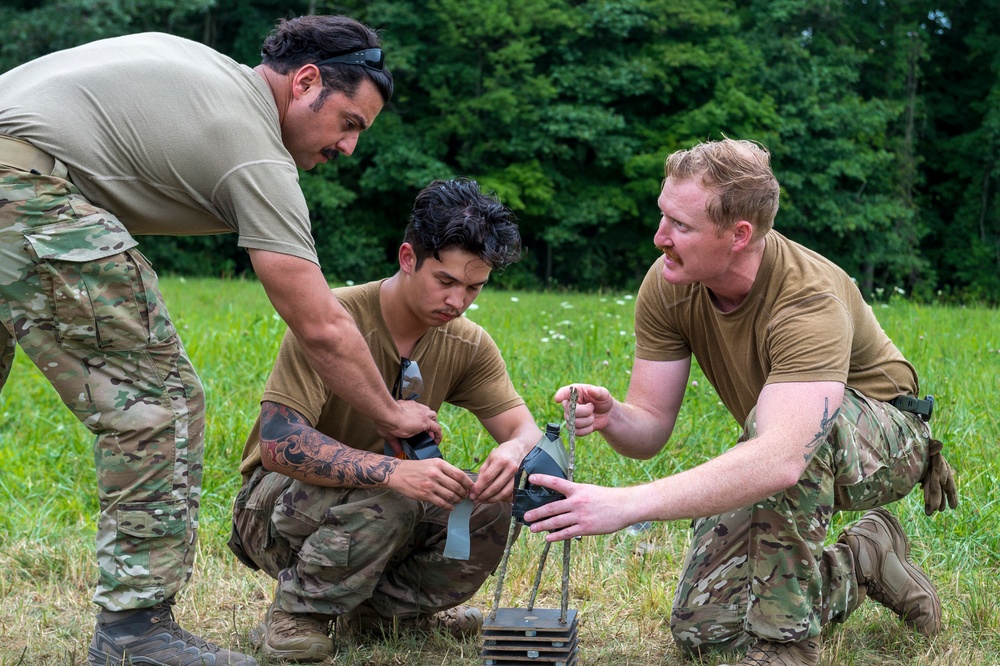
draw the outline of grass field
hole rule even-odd
[[[849,621],[826,632],[823,664],[1000,665],[1000,417],[1000,318],[996,310],[921,306],[900,300],[875,307],[881,324],[921,374],[922,391],[938,397],[933,427],[958,475],[961,504],[958,510],[925,518],[918,492],[893,506],[912,538],[914,559],[930,573],[942,598],[946,630],[932,641],[907,632],[891,613],[868,601]],[[96,607],[89,603],[97,572],[92,558],[97,506],[92,460],[92,438],[61,404],[55,393],[21,354],[0,401],[0,664],[84,664]],[[248,651],[247,631],[261,619],[273,588],[268,578],[240,567],[227,550],[230,504],[239,485],[237,466],[245,437],[257,413],[258,399],[284,329],[255,282],[165,279],[162,286],[175,321],[205,384],[209,404],[201,536],[194,577],[175,610],[183,625],[220,643]],[[632,297],[619,294],[574,295],[503,292],[487,289],[467,316],[485,326],[503,349],[512,376],[539,424],[562,417],[551,397],[557,387],[577,380],[604,385],[623,398],[632,360]],[[580,613],[581,664],[681,664],[669,635],[668,622],[675,579],[681,566],[689,525],[668,522],[636,535],[626,533],[586,538],[574,545],[569,606]],[[628,485],[663,476],[708,459],[729,447],[740,430],[695,368],[676,432],[663,452],[648,462],[619,459],[596,435],[577,441],[577,481]],[[340,641],[335,664],[481,664],[480,644],[400,636],[377,644]],[[476,468],[493,443],[472,417],[455,409],[441,412],[447,458],[461,467]],[[543,541],[525,533],[515,546],[501,606],[525,604]],[[561,545],[550,557],[537,607],[559,607]],[[495,581],[491,579],[475,599],[484,609],[491,604]],[[831,535],[859,516],[838,514]]]

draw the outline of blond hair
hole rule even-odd
[[[668,156],[665,162],[665,177],[680,180],[700,178],[701,185],[715,193],[706,206],[708,216],[720,231],[729,228],[741,220],[746,220],[753,226],[753,240],[761,238],[771,229],[778,209],[780,187],[770,167],[770,154],[764,146],[752,141],[726,139],[699,144],[690,149],[678,151]]]

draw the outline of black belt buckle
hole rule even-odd
[[[902,395],[893,399],[890,403],[898,409],[904,411],[916,414],[925,422],[929,422],[933,413],[934,403],[934,399],[933,395],[926,396],[924,400],[912,396]]]

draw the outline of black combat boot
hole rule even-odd
[[[92,666],[120,666],[130,664],[156,666],[257,666],[257,661],[248,656],[223,649],[181,628],[173,618],[172,610],[173,600],[168,600],[147,608],[117,612],[102,610],[98,615],[94,636],[89,649],[89,661]]]

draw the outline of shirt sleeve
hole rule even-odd
[[[481,335],[480,342],[467,368],[450,393],[447,402],[468,410],[481,420],[492,417],[525,403],[514,387],[510,379],[505,362],[495,342],[485,330],[480,329]]]
[[[636,338],[635,356],[639,359],[653,361],[675,361],[690,357],[692,353],[691,348],[683,334],[675,324],[677,298],[666,291],[671,287],[662,277],[662,258],[659,258],[649,269],[640,287],[636,300],[634,329]]]
[[[234,168],[221,182],[215,198],[224,215],[234,220],[238,230],[240,247],[265,250],[296,256],[318,264],[307,203],[298,182],[298,172],[293,164],[275,160],[262,160]]]
[[[767,341],[767,356],[771,360],[765,384],[790,382],[835,381],[846,384],[850,367],[851,341],[854,336],[854,324],[846,305],[832,293],[818,294],[785,309],[771,320]]]

